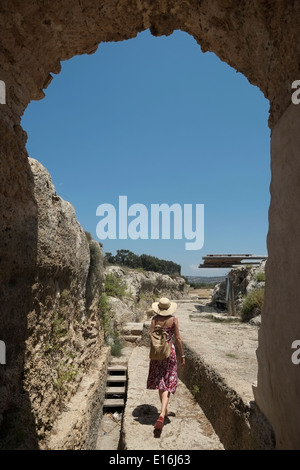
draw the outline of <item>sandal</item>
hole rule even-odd
[[[164,418],[163,416],[159,416],[159,417],[156,422],[154,426],[155,429],[157,429],[161,430],[163,426],[164,422]]]

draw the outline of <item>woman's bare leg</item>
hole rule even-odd
[[[165,417],[167,413],[167,409],[170,393],[171,392],[160,390],[159,391],[159,395],[161,403],[161,409],[160,416],[161,416]]]
[[[171,393],[166,390],[166,391],[159,390],[159,396],[161,403],[161,410],[160,415],[154,426],[155,429],[160,430],[162,429],[164,423],[164,419],[167,413],[167,407],[170,394]]]

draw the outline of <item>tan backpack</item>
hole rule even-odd
[[[167,320],[162,325],[156,324],[154,329],[150,336],[151,341],[150,352],[150,356],[149,354],[150,359],[162,361],[161,360],[167,359],[170,355],[171,350],[170,345],[167,341],[167,333],[163,329],[164,326]]]

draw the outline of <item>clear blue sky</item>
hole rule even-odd
[[[185,250],[185,240],[130,240],[103,240],[103,251],[115,254],[118,249],[128,249],[137,254],[145,253],[181,264],[183,275],[220,275],[225,271],[216,269],[202,270],[197,267],[207,253],[240,253],[267,254],[266,239],[268,228],[268,217],[270,173],[270,131],[267,124],[269,104],[259,89],[251,85],[245,77],[221,61],[212,53],[203,53],[193,37],[179,31],[168,37],[155,38],[146,30],[134,39],[117,43],[100,44],[96,54],[79,56],[62,63],[62,69],[45,91],[46,96],[42,101],[31,102],[24,114],[22,124],[28,135],[27,149],[30,157],[39,160],[51,174],[57,193],[74,206],[79,223],[97,240],[96,227],[100,219],[96,214],[97,207],[104,203],[113,204],[118,212],[118,197],[125,194],[128,198],[128,205],[141,202],[150,210],[151,204],[193,204],[204,204],[204,247],[200,250]]]

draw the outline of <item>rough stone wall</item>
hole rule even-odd
[[[300,364],[294,364],[291,357],[293,352],[292,345],[294,340],[300,340],[300,327],[299,318],[300,296],[299,282],[300,278],[300,253],[299,244],[300,222],[299,218],[300,208],[300,160],[299,156],[300,142],[300,106],[291,105],[273,130],[272,147],[272,168],[271,201],[269,212],[269,225],[268,242],[269,256],[266,265],[266,285],[261,327],[259,331],[259,345],[257,353],[258,363],[258,387],[254,389],[254,395],[256,400],[273,426],[276,433],[276,440],[278,449],[300,449],[300,413],[299,400],[300,378]]]
[[[4,415],[1,433],[1,445],[5,448],[39,448],[66,404],[75,392],[95,359],[101,357],[103,340],[98,304],[102,283],[103,255],[99,244],[89,240],[77,220],[72,206],[57,195],[49,174],[43,166],[35,160],[29,159],[36,214],[36,231],[34,272],[26,291],[28,296],[25,305],[21,304],[24,298],[21,294],[26,286],[19,273],[15,281],[11,280],[12,287],[18,284],[20,295],[16,300],[18,306],[8,326],[2,316],[2,335],[6,327],[12,327],[11,337],[5,341],[7,345],[7,364],[1,390],[1,411]],[[11,363],[13,355],[12,345],[19,354],[20,360],[17,364]],[[23,380],[19,390],[17,389],[19,368],[22,372]],[[23,307],[28,308],[18,319],[17,312]],[[93,257],[98,263],[91,264]]]
[[[20,118],[30,100],[43,98],[43,90],[50,83],[52,76],[60,71],[60,62],[77,54],[92,53],[101,41],[117,41],[135,37],[137,33],[149,28],[154,35],[168,35],[178,28],[194,36],[204,51],[213,51],[224,61],[246,76],[251,83],[259,87],[271,104],[269,124],[274,130],[276,145],[272,145],[272,169],[270,231],[268,239],[269,259],[267,267],[265,314],[261,329],[261,338],[258,356],[259,372],[257,401],[275,428],[280,447],[295,446],[295,436],[299,436],[299,422],[294,411],[298,403],[296,390],[300,380],[296,370],[284,367],[289,360],[291,333],[281,335],[288,322],[294,335],[298,332],[295,323],[298,316],[299,302],[298,295],[286,296],[299,277],[300,258],[296,234],[300,232],[297,220],[290,230],[290,222],[299,212],[299,169],[297,165],[299,144],[295,139],[299,128],[299,111],[295,108],[283,116],[290,103],[292,82],[299,78],[299,57],[300,3],[293,0],[257,0],[241,2],[234,0],[132,0],[115,0],[45,1],[2,0],[0,6],[0,80],[5,80],[7,92],[7,104],[0,106],[0,284],[1,336],[7,347],[7,365],[1,368],[0,413],[11,410],[14,397],[22,391],[22,377],[28,337],[32,326],[31,316],[35,306],[34,299],[39,297],[53,306],[56,298],[52,290],[50,295],[42,288],[37,296],[32,289],[38,278],[50,279],[54,269],[45,261],[40,267],[38,206],[34,193],[34,182],[25,147],[26,137],[20,126]],[[271,345],[273,339],[282,337],[275,351]],[[30,405],[25,391],[22,398]],[[282,312],[287,312],[283,324]]]
[[[103,414],[103,403],[106,391],[107,367],[110,356],[110,348],[106,347],[103,350],[100,358],[95,361],[90,369],[83,378],[77,391],[72,397],[68,405],[63,411],[56,422],[50,434],[43,440],[41,445],[43,450],[94,450],[96,446],[99,431],[99,427]]]
[[[209,365],[187,345],[185,345],[186,364],[184,368],[179,368],[179,377],[194,394],[195,400],[199,403],[205,414],[210,421],[219,437],[226,450],[272,450],[275,446],[274,434],[272,429],[254,402],[247,403],[231,388],[227,385],[225,380]]]
[[[214,52],[223,60],[246,76],[250,82],[258,86],[271,102],[271,122],[275,122],[290,102],[291,76],[295,81],[298,71],[299,44],[295,37],[300,25],[300,6],[298,2],[286,0],[239,2],[235,0],[141,0],[130,1],[122,0],[99,1],[85,0],[78,2],[63,0],[58,3],[48,0],[42,3],[37,0],[26,2],[18,0],[3,0],[0,9],[1,43],[0,62],[2,66],[1,77],[7,84],[9,105],[5,112],[5,121],[10,125],[12,118],[16,125],[20,116],[31,99],[39,99],[44,96],[43,89],[51,83],[52,75],[60,72],[60,62],[78,54],[94,52],[100,42],[125,40],[134,37],[137,33],[149,28],[153,35],[169,35],[176,29],[180,29],[194,36],[204,52],[209,50]]]

